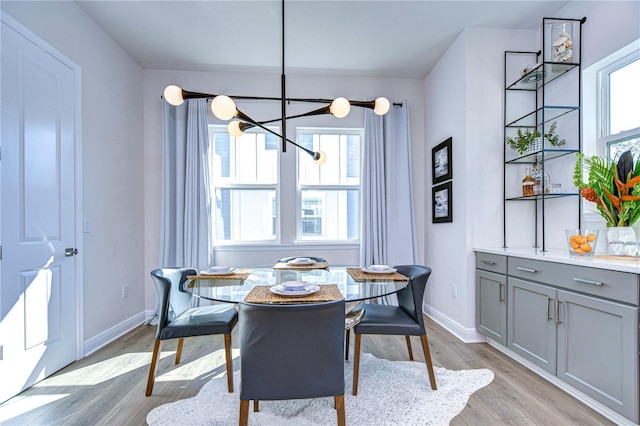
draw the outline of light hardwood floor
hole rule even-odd
[[[162,357],[158,364],[156,383],[151,397],[144,397],[149,364],[153,347],[155,327],[141,326],[93,354],[72,364],[0,406],[0,425],[20,424],[123,425],[145,425],[146,415],[151,409],[164,403],[194,396],[211,377],[224,374],[223,336],[186,338],[180,365],[174,366],[173,361],[177,340],[163,343]],[[467,425],[609,425],[613,423],[487,344],[465,344],[439,326],[428,320],[428,335],[434,365],[452,369],[490,368],[496,376],[492,383],[473,394],[464,410],[450,423],[454,426]],[[362,336],[362,351],[393,360],[408,360],[404,338],[392,336]],[[419,338],[411,338],[416,360],[423,361]],[[237,326],[233,333],[234,369],[238,369]]]

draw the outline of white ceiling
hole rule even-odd
[[[348,0],[339,1],[287,0],[285,4],[285,72],[391,77],[423,78],[465,27],[539,29],[542,17],[555,15],[568,1],[440,1],[424,0],[402,1]],[[281,36],[282,14],[280,1],[211,0],[207,1],[114,1],[76,0],[81,8],[145,69],[160,69],[281,72],[282,46]]]

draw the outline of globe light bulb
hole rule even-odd
[[[314,156],[314,162],[319,165],[321,165],[325,163],[327,158],[325,153],[322,151],[317,151]]]
[[[242,136],[244,132],[243,131],[240,126],[241,121],[230,121],[228,125],[228,133],[234,137],[238,137]]]
[[[343,97],[339,97],[334,100],[331,104],[329,109],[334,116],[338,118],[342,118],[348,115],[350,110],[350,104],[347,99]]]
[[[389,100],[384,97],[379,97],[375,100],[374,107],[374,112],[378,115],[384,115],[388,112],[390,108],[390,104]]]
[[[165,88],[163,96],[166,101],[173,106],[177,106],[181,105],[184,101],[181,88],[175,85],[170,85]]]
[[[211,103],[211,109],[214,115],[221,120],[229,120],[236,116],[237,110],[235,103],[230,97],[223,95],[219,95],[214,98]]]

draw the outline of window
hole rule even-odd
[[[624,151],[631,150],[636,161],[640,160],[640,81],[638,77],[640,73],[640,50],[612,63],[598,72],[598,83],[600,88],[598,101],[599,109],[599,127],[598,132],[600,143],[604,148],[607,156],[615,162]]]
[[[294,239],[307,242],[355,243],[359,240],[360,224],[360,146],[363,130],[309,129],[298,129],[298,143],[305,148],[324,151],[327,155],[327,162],[321,166],[317,165],[306,152],[296,149],[297,155],[288,160],[291,164],[280,170],[280,139],[276,136],[256,130],[236,138],[228,134],[226,127],[217,125],[209,125],[209,160],[211,183],[213,228],[216,244],[253,243],[293,243]],[[283,216],[279,209],[286,209],[284,216],[292,218],[287,221],[279,219]],[[295,158],[297,162],[297,169],[292,162]]]
[[[211,187],[213,204],[212,213],[216,241],[223,242],[275,241],[277,237],[278,152],[277,138],[273,135],[260,133],[247,133],[237,138],[229,135],[226,128],[218,126],[209,126],[210,149],[209,154],[209,164],[212,183]]]
[[[301,150],[298,154],[298,197],[300,210],[298,240],[343,241],[355,241],[359,240],[360,214],[359,194],[360,180],[360,144],[362,136],[362,131],[327,129],[298,129],[298,144],[313,151],[323,150],[327,155],[327,162],[319,167],[308,154]]]

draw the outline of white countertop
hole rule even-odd
[[[640,257],[636,258],[606,259],[598,257],[607,255],[597,253],[593,256],[579,256],[569,255],[568,250],[550,250],[544,251],[534,248],[498,248],[476,247],[472,250],[479,252],[539,260],[574,265],[591,267],[610,270],[640,274]]]

